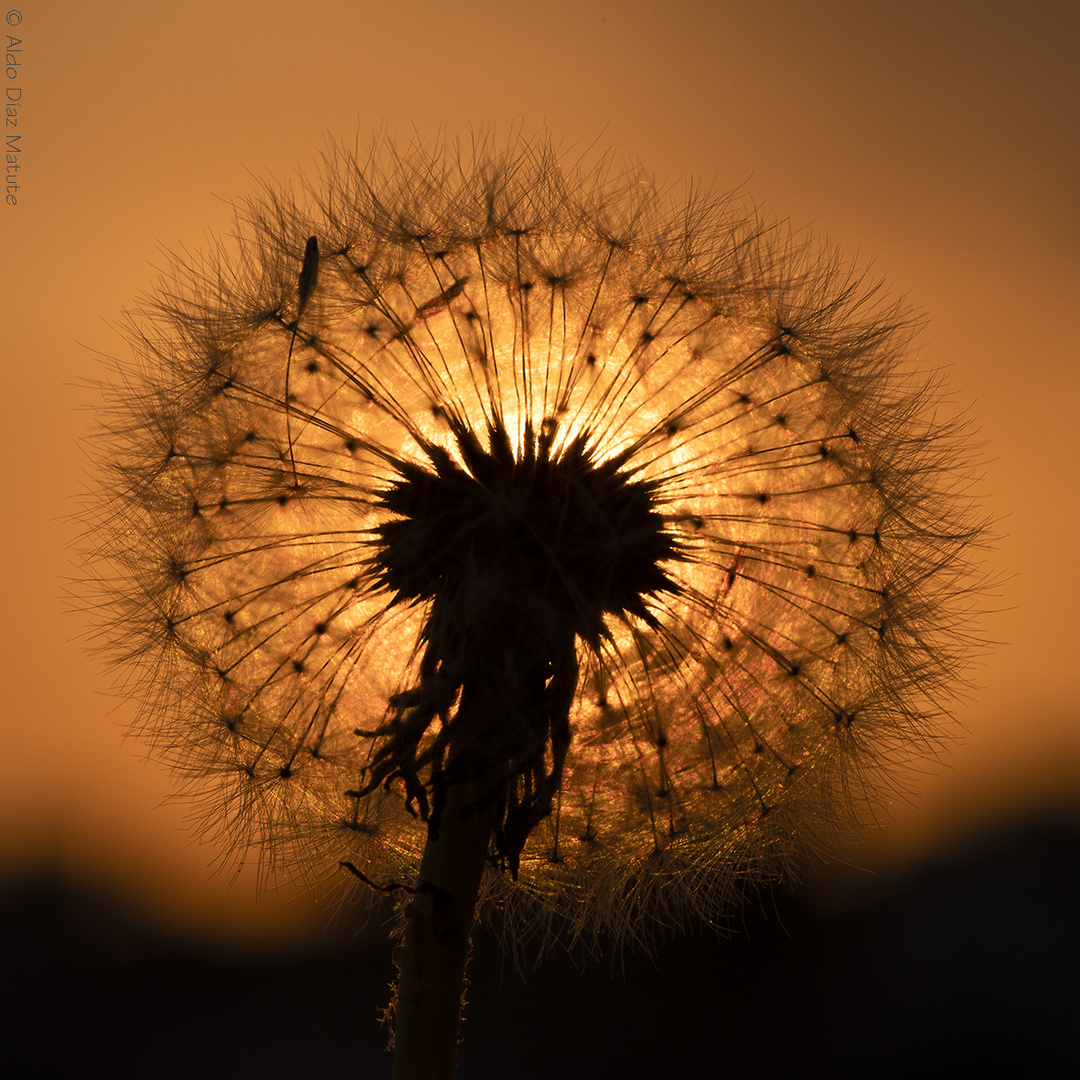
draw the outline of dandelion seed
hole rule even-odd
[[[286,373],[284,397],[284,404],[286,424],[286,435],[289,451],[290,463],[294,485],[298,480],[295,461],[291,424],[290,383],[292,357],[300,321],[315,288],[318,274],[319,260],[318,237],[310,236],[306,243],[302,266],[298,281],[298,297],[296,318],[293,322],[288,354],[286,360]]]
[[[835,258],[723,200],[679,202],[614,171],[564,172],[550,146],[521,142],[504,153],[423,152],[359,160],[334,153],[312,214],[272,196],[247,205],[239,260],[178,275],[132,323],[139,365],[110,394],[93,539],[109,585],[107,616],[114,653],[134,669],[144,731],[170,761],[217,793],[207,815],[239,845],[314,872],[344,867],[376,889],[405,889],[415,918],[446,919],[446,902],[460,905],[455,963],[463,967],[474,898],[527,929],[563,918],[574,936],[603,931],[646,941],[651,927],[719,917],[739,880],[773,868],[847,817],[861,782],[896,745],[930,741],[961,666],[972,587],[968,551],[982,530],[964,497],[963,429],[934,422],[937,388],[902,363],[914,322]],[[308,236],[297,285],[294,255]],[[295,303],[296,319],[267,318]]]

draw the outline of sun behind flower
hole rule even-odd
[[[959,429],[934,423],[935,387],[902,364],[913,322],[902,309],[878,304],[856,273],[728,201],[672,201],[637,174],[563,172],[550,145],[517,141],[506,151],[381,153],[366,163],[337,151],[310,210],[272,192],[244,208],[239,254],[176,272],[131,324],[138,362],[107,395],[109,416],[97,456],[107,475],[95,500],[94,554],[108,587],[107,632],[113,654],[135,672],[143,731],[167,759],[213,793],[203,810],[240,844],[317,873],[347,861],[372,882],[410,881],[454,785],[480,782],[476,811],[495,811],[485,896],[510,911],[569,915],[576,933],[603,929],[638,936],[650,922],[715,917],[740,876],[772,867],[846,818],[860,783],[898,743],[927,747],[957,674],[971,582],[967,551],[982,529],[963,497]]]

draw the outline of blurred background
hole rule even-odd
[[[548,961],[523,986],[488,934],[479,938],[462,1059],[462,1076],[709,1075],[766,1075],[796,1067],[811,1075],[893,1075],[927,1060],[1004,1066],[1010,1054],[1049,1071],[1075,1052],[1063,1010],[1076,990],[1080,761],[1077,519],[1080,379],[1074,322],[1080,307],[1080,19],[1073,3],[663,0],[553,0],[542,5],[503,0],[279,3],[26,0],[5,10],[7,146],[19,188],[0,210],[4,484],[0,727],[9,765],[0,784],[0,940],[18,1075],[68,1075],[73,1060],[115,1076],[388,1074],[376,1017],[394,973],[380,915],[334,914],[295,890],[261,887],[255,871],[219,872],[221,853],[188,835],[169,780],[123,732],[132,714],[78,640],[85,624],[62,601],[86,461],[77,439],[95,424],[85,383],[104,374],[99,357],[124,351],[114,325],[173,249],[197,250],[231,227],[231,204],[269,177],[288,182],[314,165],[328,138],[462,136],[478,130],[546,132],[573,157],[595,145],[640,163],[662,183],[689,177],[716,191],[741,189],[767,214],[813,228],[930,316],[916,347],[920,361],[946,369],[956,405],[977,421],[986,467],[981,493],[1002,534],[987,569],[1001,580],[981,630],[992,643],[944,756],[912,773],[907,794],[888,803],[874,843],[809,871],[803,886],[750,900],[731,941],[682,940],[650,960]]]

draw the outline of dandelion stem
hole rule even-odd
[[[410,903],[401,954],[395,1018],[393,1080],[452,1080],[456,1072],[456,1053],[465,974],[475,907],[495,816],[495,804],[476,810],[487,787],[477,781],[450,786],[436,836],[429,830],[413,899]]]

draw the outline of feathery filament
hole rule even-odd
[[[577,928],[640,933],[639,918],[714,917],[737,876],[768,865],[843,816],[859,776],[896,742],[927,740],[957,673],[970,569],[966,553],[981,529],[955,487],[959,434],[928,419],[934,392],[902,363],[912,322],[834,260],[725,202],[672,205],[634,176],[563,175],[549,147],[521,143],[505,153],[397,155],[392,173],[338,154],[313,212],[272,197],[249,204],[239,258],[190,270],[133,321],[139,368],[111,391],[93,540],[110,592],[106,617],[113,652],[135,669],[145,732],[174,765],[210,782],[208,812],[237,840],[321,869],[348,861],[374,882],[411,878],[450,785],[489,774],[498,811],[485,896],[507,908],[569,914]]]

